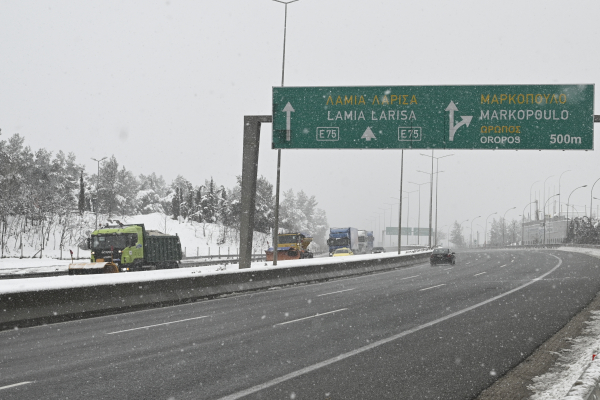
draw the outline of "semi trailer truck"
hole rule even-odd
[[[354,253],[360,253],[359,246],[358,229],[350,227],[345,228],[330,228],[329,238],[327,242],[329,249],[329,256],[332,256],[335,251],[340,248],[348,248]]]

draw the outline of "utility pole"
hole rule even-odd
[[[98,166],[97,173],[97,186],[96,197],[96,201],[94,205],[95,212],[96,216],[95,227],[96,230],[98,227],[98,215],[99,195],[99,166],[100,162],[106,159],[108,157],[103,157],[102,159],[98,160],[94,158],[90,158],[95,161],[96,161]]]
[[[439,159],[455,155],[451,154],[439,157],[434,157],[433,154],[433,149],[432,151],[432,155],[431,156],[421,153],[422,156],[431,157],[432,157],[432,175],[433,173],[433,159],[437,160],[436,161],[436,186],[435,215],[435,233],[434,246],[437,246],[437,226],[438,204],[438,191],[439,169]],[[430,223],[430,230],[431,228],[431,221]]]

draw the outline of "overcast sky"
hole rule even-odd
[[[19,132],[33,149],[73,152],[91,174],[97,168],[93,158],[115,155],[118,161],[136,174],[156,172],[170,181],[181,174],[197,186],[212,175],[218,183],[232,188],[242,168],[243,115],[270,115],[272,87],[281,85],[284,5],[270,0],[184,1],[101,1],[24,1],[0,3],[0,55],[0,126],[3,140]],[[599,1],[410,1],[301,0],[288,6],[285,86],[552,84],[594,84],[600,81]],[[496,212],[509,218],[519,219],[531,195],[540,197],[545,180],[548,194],[558,193],[559,175],[563,202],[575,187],[588,184],[571,195],[571,203],[589,208],[591,186],[600,176],[599,151],[523,151],[457,150],[436,152],[436,156],[454,154],[439,161],[439,227],[445,231],[450,223],[470,220],[463,225],[467,236],[474,217],[473,230],[482,232],[487,215]],[[378,229],[384,212],[389,226],[390,207],[394,208],[392,225],[397,226],[397,206],[389,206],[399,194],[400,150],[284,150],[282,158],[282,190],[300,190],[315,196],[327,214],[330,225]],[[405,182],[427,182],[431,163],[422,150],[405,151]],[[262,125],[259,173],[275,183],[276,151],[271,149],[271,124]],[[428,185],[421,185],[421,227],[427,225]],[[418,193],[410,194],[410,225],[417,227]],[[405,183],[404,190],[417,190],[417,186]],[[600,184],[593,193],[600,198]]]

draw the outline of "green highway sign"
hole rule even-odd
[[[429,236],[429,228],[414,228],[414,235],[423,236]]]
[[[385,233],[386,235],[395,236],[393,235],[397,236],[398,234],[398,227],[386,227],[385,229]],[[405,229],[407,228],[403,228],[403,235],[404,233],[405,235],[404,230]]]
[[[594,96],[594,84],[583,85],[484,85],[462,86],[385,86],[363,87],[273,87],[273,128],[272,147],[278,149],[475,149],[524,149],[593,150]]]
[[[398,227],[386,227],[385,232],[386,235],[391,236],[397,236],[398,234]],[[416,228],[405,227],[401,227],[401,235],[405,236],[407,235],[411,235],[413,234],[413,230],[414,228],[416,232]]]

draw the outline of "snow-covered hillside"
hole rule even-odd
[[[6,232],[0,237],[4,244],[3,257],[22,257],[26,258],[37,257],[70,259],[69,249],[73,251],[75,258],[89,258],[90,252],[79,247],[78,244],[83,244],[93,230],[96,218],[95,214],[87,212],[82,216],[75,214],[53,221],[45,221],[41,223],[34,221],[27,221],[19,217],[10,217],[7,226]],[[112,217],[112,221],[118,220],[124,224],[142,223],[148,229],[179,236],[181,241],[182,249],[188,257],[221,254],[237,254],[239,245],[239,232],[231,228],[216,224],[192,222],[181,218],[174,220],[169,216],[160,213],[119,217]],[[253,253],[263,253],[268,247],[269,238],[267,234],[254,232]],[[109,218],[101,215],[98,220],[101,225],[105,224]]]

